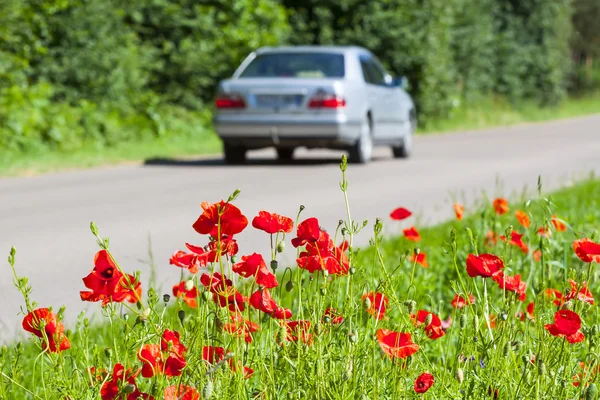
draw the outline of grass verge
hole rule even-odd
[[[76,329],[67,332],[72,347],[61,354],[40,355],[39,340],[2,349],[0,356],[0,397],[27,398],[26,387],[35,391],[40,398],[96,399],[101,386],[111,379],[100,370],[110,371],[116,362],[135,368],[142,363],[135,354],[143,343],[158,343],[156,328],[165,326],[178,330],[189,351],[186,369],[179,379],[158,374],[153,379],[138,377],[136,385],[158,398],[166,386],[181,383],[210,394],[212,399],[255,398],[383,399],[420,398],[413,387],[416,377],[425,372],[432,373],[436,381],[426,396],[430,398],[585,398],[598,381],[598,306],[580,294],[561,307],[581,315],[580,331],[585,337],[582,342],[571,343],[559,335],[551,335],[545,325],[552,323],[558,308],[546,294],[546,289],[555,289],[568,299],[571,280],[587,283],[592,295],[599,295],[597,263],[584,264],[572,251],[573,240],[588,237],[596,241],[597,222],[600,218],[600,181],[592,179],[553,193],[510,199],[508,212],[499,216],[487,199],[467,213],[467,217],[420,230],[421,239],[417,244],[403,236],[384,239],[375,234],[372,246],[350,253],[356,272],[340,277],[311,274],[301,269],[278,274],[280,286],[270,291],[280,305],[293,309],[294,319],[312,321],[305,334],[295,330],[297,340],[273,318],[248,306],[242,317],[260,323],[260,331],[252,333],[253,343],[246,342],[243,335],[229,335],[222,324],[230,321],[228,311],[198,297],[199,305],[195,309],[173,298],[165,305],[159,292],[146,294],[150,313],[110,306],[104,311],[111,323],[91,327],[83,314]],[[506,277],[519,275],[525,285],[526,299],[519,299],[508,286],[505,291],[490,278],[469,278],[464,267],[468,254],[494,253],[503,259]],[[386,348],[378,338],[382,332],[410,332],[418,350],[412,356],[385,357]],[[233,351],[238,368],[214,367],[215,361],[202,362],[203,346],[210,345]],[[377,300],[365,302],[363,293],[378,292],[390,299],[380,320],[372,317]],[[415,324],[415,311],[433,312],[441,319],[427,322],[437,326],[429,330]],[[450,305],[454,294],[474,294],[474,304],[459,308]],[[337,324],[323,317],[326,307],[334,307],[344,318]],[[510,231],[518,232],[526,246],[503,242],[499,235],[512,236]],[[427,256],[427,269],[407,257],[417,249]],[[526,229],[514,215],[518,209],[528,215],[531,223]],[[244,380],[241,364],[254,368],[254,375]],[[549,238],[537,235],[539,226],[545,226],[552,232]],[[238,290],[247,295],[257,288],[250,282]],[[400,229],[410,226],[410,221],[389,222]],[[553,217],[565,222],[564,231],[550,221]],[[146,317],[145,323],[135,318],[138,313]],[[449,325],[441,329],[441,320]],[[95,366],[94,374],[86,370]]]
[[[24,176],[63,170],[88,168],[100,166],[139,161],[157,157],[170,158],[220,154],[222,144],[214,132],[207,128],[201,134],[178,136],[138,142],[127,142],[108,147],[85,146],[74,152],[48,151],[6,155],[0,158],[0,176]],[[452,117],[446,120],[434,121],[418,133],[448,132],[478,129],[529,122],[538,122],[597,113],[600,105],[600,92],[581,97],[568,99],[558,107],[548,108],[541,108],[532,102],[525,102],[517,106],[511,105],[500,99],[487,99],[470,106],[457,108]]]

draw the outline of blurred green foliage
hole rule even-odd
[[[218,81],[230,75],[248,53],[261,46],[284,44],[349,44],[365,46],[375,53],[392,73],[407,77],[423,123],[449,117],[460,107],[498,94],[510,101],[534,100],[543,105],[559,104],[569,90],[580,92],[600,85],[600,74],[593,63],[600,55],[597,23],[600,13],[598,0],[348,0],[329,2],[318,0],[138,0],[129,3],[116,0],[3,0],[0,4],[0,152],[20,152],[49,150],[74,151],[91,142],[98,146],[174,135],[197,134],[197,128],[186,133],[185,124],[202,109],[207,116],[197,123],[208,126],[211,99]]]

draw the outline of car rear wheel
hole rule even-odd
[[[403,138],[401,145],[392,147],[394,158],[408,158],[411,156],[413,149],[413,139],[414,133],[416,129],[416,116],[411,111],[410,120],[410,125],[409,130]]]
[[[226,164],[235,165],[239,165],[245,163],[246,157],[246,152],[247,150],[243,147],[239,146],[235,146],[225,143],[223,147],[224,156]]]
[[[288,162],[292,160],[293,158],[294,150],[296,149],[292,148],[277,148],[276,151],[277,151],[278,159],[283,162]]]
[[[349,162],[359,164],[365,164],[372,160],[373,144],[371,129],[370,118],[366,118],[361,125],[361,131],[359,139],[356,142],[350,149],[349,154]]]

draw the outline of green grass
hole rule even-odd
[[[42,173],[65,170],[88,168],[132,162],[136,163],[154,157],[173,158],[191,156],[213,155],[221,152],[221,142],[208,127],[201,134],[195,135],[175,136],[139,142],[126,142],[110,147],[98,147],[87,145],[76,151],[70,152],[53,151],[33,152],[21,154],[9,154],[0,158],[0,176],[13,176],[34,175]],[[426,128],[420,129],[418,133],[448,132],[479,129],[530,122],[537,122],[597,113],[600,108],[600,92],[582,97],[568,99],[558,107],[548,108],[541,108],[532,102],[524,102],[518,106],[510,105],[500,99],[487,99],[468,107],[458,107],[450,119],[431,122]]]
[[[587,280],[594,296],[599,294],[598,264],[591,264],[591,269],[574,255],[571,245],[574,239],[585,237],[596,239],[600,210],[600,180],[592,178],[576,185],[550,194],[528,194],[509,199],[510,213],[497,217],[490,204],[492,199],[481,199],[481,205],[466,211],[467,217],[420,230],[422,240],[417,244],[402,237],[384,238],[376,235],[372,246],[353,252],[354,275],[325,280],[322,274],[311,275],[299,269],[278,274],[280,286],[270,292],[279,304],[292,309],[295,319],[311,320],[312,345],[292,342],[278,346],[282,330],[272,318],[249,307],[243,316],[261,324],[251,345],[218,330],[220,323],[228,321],[227,311],[200,299],[200,307],[192,309],[172,298],[167,306],[163,303],[161,293],[144,293],[145,306],[153,310],[144,324],[136,320],[137,311],[117,307],[106,310],[112,322],[90,326],[83,314],[77,327],[68,332],[72,348],[60,354],[39,355],[39,338],[1,351],[0,358],[0,398],[28,398],[12,381],[34,390],[42,398],[96,399],[102,382],[91,382],[86,370],[90,366],[110,370],[117,361],[134,368],[141,366],[135,354],[143,343],[158,343],[155,330],[167,327],[179,331],[188,350],[188,366],[180,378],[137,378],[139,387],[159,398],[164,387],[179,382],[201,389],[211,385],[213,399],[261,398],[268,399],[318,399],[491,398],[487,393],[498,389],[500,399],[551,399],[582,398],[588,386],[597,384],[598,374],[588,373],[579,387],[572,385],[572,377],[580,372],[579,362],[585,362],[591,372],[597,367],[599,308],[574,300],[570,307],[582,317],[585,342],[570,345],[562,338],[551,336],[543,327],[552,322],[557,308],[542,295],[545,288],[555,288],[564,293],[569,288],[568,279]],[[520,274],[527,283],[527,301],[521,302],[510,292],[503,292],[491,279],[469,278],[465,271],[465,259],[469,253],[494,253],[504,259],[506,275]],[[379,328],[411,333],[420,350],[408,359],[390,360],[382,354],[374,335]],[[235,359],[256,370],[254,376],[246,381],[240,374],[232,374],[226,364],[213,372],[199,359],[203,345],[222,346],[235,353]],[[409,301],[415,301],[414,308],[433,311],[443,320],[451,316],[453,323],[442,338],[431,340],[410,320]],[[363,311],[362,292],[377,290],[389,297],[389,305],[384,319],[377,321]],[[502,235],[510,226],[521,234],[531,250],[526,254],[510,244],[485,245],[485,234],[490,230]],[[567,232],[553,232],[551,238],[542,240],[535,233],[554,214],[568,223]],[[412,388],[415,378],[426,370],[435,376],[435,384],[424,397],[415,394]],[[464,290],[476,296],[476,303],[460,310],[449,306],[453,295]],[[332,305],[346,318],[341,325],[322,324],[323,309]],[[405,256],[417,247],[427,254],[430,267],[426,269],[407,260]],[[515,317],[530,302],[535,302],[535,321],[522,321]],[[532,222],[529,230],[519,226],[514,216],[517,209],[528,212]],[[534,261],[531,253],[540,247],[543,251],[544,264]],[[399,232],[413,222],[383,221],[387,225],[396,225]],[[256,288],[248,280],[238,289],[246,295]],[[496,316],[496,328],[488,330],[484,320],[491,315]],[[180,309],[184,314],[181,322],[176,314]]]

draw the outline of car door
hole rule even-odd
[[[382,122],[384,126],[385,138],[394,138],[400,136],[402,131],[401,127],[405,119],[404,115],[407,114],[407,110],[403,110],[402,102],[401,89],[397,86],[392,84],[392,77],[385,69],[377,57],[373,56],[372,59],[373,68],[375,68],[378,79],[381,79],[380,85],[382,89]]]
[[[386,93],[385,88],[385,77],[377,67],[370,55],[360,55],[360,63],[366,85],[367,94],[372,118],[373,128],[373,137],[376,139],[382,139],[388,136],[389,134],[386,124],[386,120],[387,116],[385,100]]]

